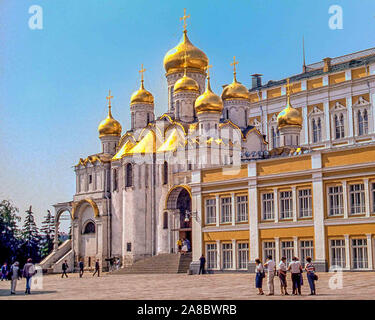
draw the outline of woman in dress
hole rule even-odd
[[[188,249],[187,243],[185,238],[183,241],[183,245],[181,251],[183,256],[184,255],[187,253]]]
[[[265,275],[264,272],[264,268],[259,258],[255,260],[256,266],[255,270],[256,274],[255,283],[258,290],[258,295],[264,295],[264,293],[262,289],[262,285],[263,279]]]
[[[307,263],[305,266],[305,269],[307,273],[307,277],[311,292],[310,295],[316,295],[315,281],[316,279],[315,271],[315,267],[312,263],[311,261],[312,261],[311,257],[307,257],[306,259]]]

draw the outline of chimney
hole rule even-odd
[[[331,68],[331,60],[333,60],[329,57],[323,59],[324,65],[323,72],[329,72]]]
[[[256,88],[262,86],[262,74],[254,74],[250,75],[252,76],[252,88]]]

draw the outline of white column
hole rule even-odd
[[[296,236],[293,237],[294,249],[294,256],[299,257],[300,259],[298,252],[299,251],[298,248],[299,250],[298,245],[298,237]]]
[[[237,256],[236,254],[237,250],[236,239],[233,239],[232,242],[232,266],[235,271],[237,268],[237,261],[236,256]]]
[[[293,221],[296,222],[297,220],[297,191],[295,186],[293,186],[292,189],[292,201],[293,209],[292,207],[293,211]]]
[[[222,250],[221,249],[221,244],[220,240],[216,240],[217,252],[217,269],[220,270],[221,270],[221,254]]]
[[[367,249],[368,263],[368,267],[371,271],[373,268],[373,251],[372,246],[373,248],[372,241],[372,234],[366,234],[367,240]]]
[[[197,262],[202,254],[203,239],[202,228],[202,223],[201,223],[203,215],[202,214],[202,201],[201,190],[199,189],[193,191],[192,198],[192,212],[196,212],[196,218],[192,218],[192,249],[193,255],[192,260]]]
[[[349,235],[345,234],[344,236],[345,242],[345,255],[346,269],[350,270],[351,269],[350,252],[350,242]]]
[[[278,237],[276,237],[274,238],[275,242],[275,255],[274,259],[276,260],[273,260],[277,263],[279,263],[280,259],[281,259],[280,254],[280,238]]]
[[[216,226],[219,226],[220,222],[220,199],[219,195],[216,195]]]
[[[330,120],[329,104],[328,100],[327,102],[324,102],[324,110],[325,128],[325,140],[329,141],[331,140],[330,127],[331,127]]]
[[[259,240],[258,217],[258,200],[257,187],[254,183],[254,185],[249,185],[249,191],[248,189],[249,197],[249,203],[252,203],[249,207],[249,236],[250,246],[249,255],[250,253],[249,259],[251,263],[254,263],[254,259],[259,258]]]
[[[348,198],[347,187],[347,183],[346,181],[342,181],[343,197],[343,202],[344,218],[347,219],[348,217]]]
[[[235,225],[236,219],[236,209],[235,198],[235,194],[233,193],[231,193],[231,203],[232,219],[232,225]]]
[[[278,189],[276,188],[273,189],[274,195],[274,209],[275,219],[275,223],[278,223],[279,221],[279,208],[278,193]]]
[[[349,126],[348,135],[349,137],[353,137],[354,128],[353,127],[353,119],[352,102],[352,98],[351,96],[346,98],[346,102],[348,113],[348,128]]]
[[[364,179],[364,183],[365,201],[365,209],[366,217],[370,217],[371,208],[370,207],[370,197],[371,197],[369,185],[369,179],[367,178]]]
[[[304,139],[303,143],[307,144],[309,140],[308,139],[308,124],[307,109],[307,105],[304,105],[302,108],[303,126],[302,130],[303,130]]]

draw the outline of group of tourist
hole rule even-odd
[[[37,272],[31,258],[28,258],[26,263],[22,269],[21,269],[18,261],[15,261],[9,268],[6,262],[2,265],[1,270],[1,281],[5,280],[6,282],[7,280],[11,281],[11,294],[16,294],[16,290],[17,282],[22,277],[26,279],[26,287],[25,294],[30,294],[31,284],[31,279]]]
[[[62,265],[62,273],[61,278],[65,277],[64,276],[64,275],[68,278],[67,271],[69,267],[67,263],[67,261],[66,259]],[[78,262],[79,270],[79,276],[81,279],[84,273],[84,264],[83,259],[80,259],[79,264]],[[93,275],[94,277],[96,273],[99,278],[100,274],[100,266],[99,259],[97,259],[95,263],[95,267]]]
[[[185,238],[181,239],[178,239],[177,242],[178,252],[182,254],[183,255],[187,254],[186,253],[191,251],[191,244],[189,240]]]
[[[267,295],[271,296],[274,295],[274,276],[279,276],[281,295],[289,295],[287,291],[287,272],[291,272],[292,288],[292,295],[301,295],[301,287],[303,284],[303,270],[307,272],[307,277],[311,293],[309,295],[316,295],[315,281],[319,279],[315,272],[315,267],[312,263],[311,257],[307,257],[305,266],[303,268],[298,258],[294,256],[287,267],[286,257],[282,257],[277,269],[276,264],[272,259],[272,256],[268,256],[266,261],[263,265],[259,258],[255,260],[256,266],[255,270],[256,274],[255,283],[258,290],[258,295],[265,295],[262,288],[263,280],[266,276],[266,270],[267,272],[267,284],[269,292]]]

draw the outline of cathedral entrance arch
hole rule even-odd
[[[69,234],[71,232],[72,220],[72,204],[71,202],[67,202],[65,203],[61,203],[54,205],[55,211],[54,224],[55,230],[54,241],[54,245],[53,250],[57,250],[59,246],[59,238],[61,238],[62,242],[63,242],[73,235]],[[69,225],[69,230],[67,235],[63,234],[61,234],[61,222],[63,223],[65,228],[68,227],[64,224],[68,223]]]
[[[190,244],[189,250],[191,250],[192,238],[192,216],[191,212],[192,208],[192,197],[190,187],[186,185],[179,185],[172,188],[168,193],[166,200],[166,209],[172,213],[172,224],[170,229],[171,233],[171,247],[175,250],[171,250],[174,252],[178,249],[176,244],[178,239],[185,239],[189,240]]]

